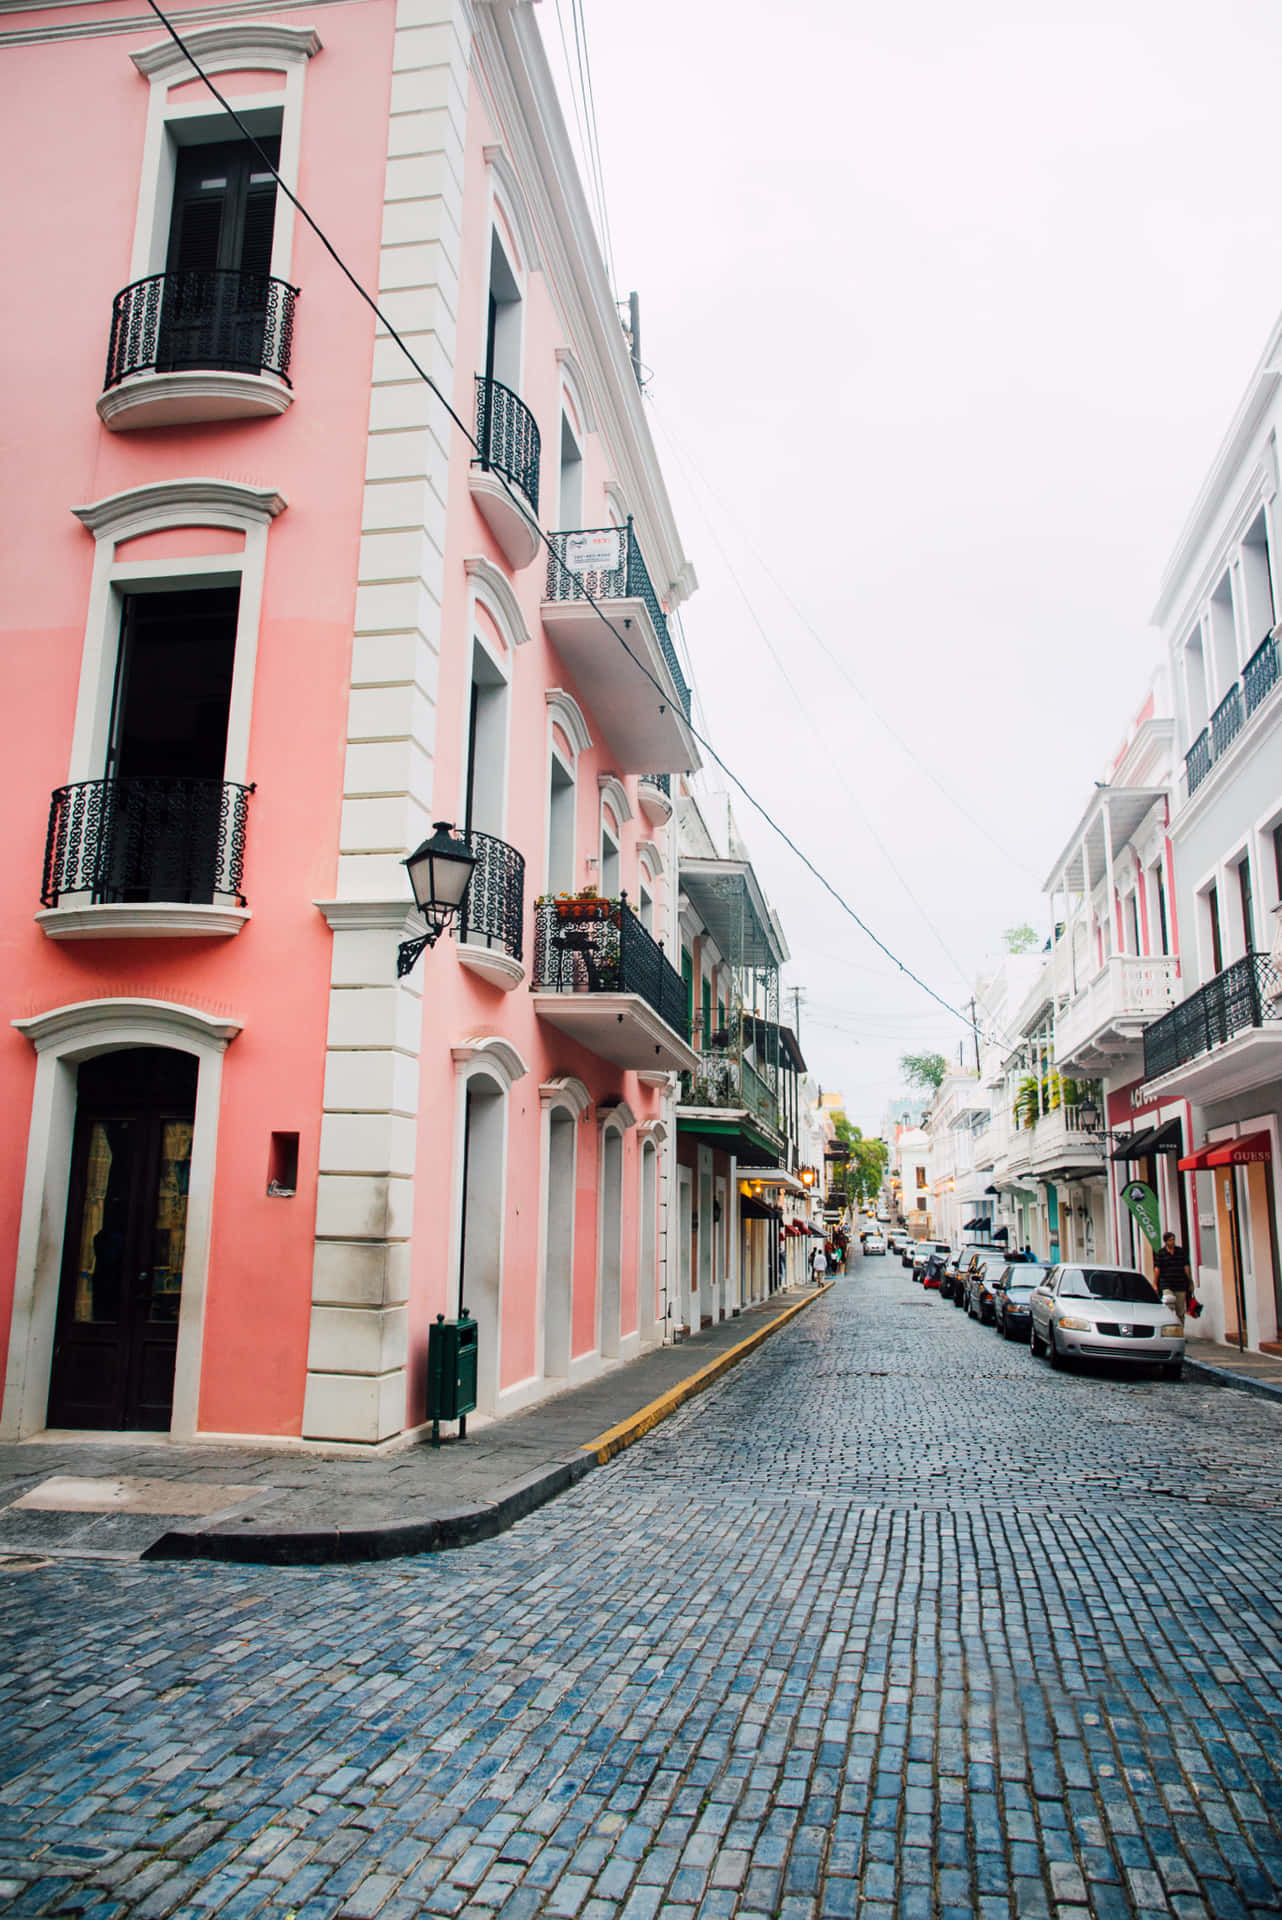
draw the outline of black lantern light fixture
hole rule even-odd
[[[403,863],[407,869],[415,904],[428,925],[424,935],[402,942],[397,950],[397,978],[401,978],[410,973],[424,949],[432,947],[438,938],[461,915],[477,858],[466,840],[456,836],[452,822],[435,821],[433,833]]]

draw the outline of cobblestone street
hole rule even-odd
[[[1282,1911],[1282,1506],[1277,1489],[1282,1406],[1211,1384],[1052,1372],[914,1285],[894,1260],[872,1260],[637,1447],[499,1539],[466,1551],[344,1571],[64,1562],[2,1574],[0,1907],[14,1915],[247,1916],[600,1920],[976,1916],[1274,1915]]]

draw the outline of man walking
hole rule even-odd
[[[1168,1231],[1163,1237],[1163,1243],[1155,1258],[1155,1278],[1159,1293],[1170,1292],[1179,1318],[1183,1321],[1187,1313],[1188,1296],[1192,1289],[1190,1264],[1186,1250],[1178,1244],[1174,1232]]]
[[[815,1246],[812,1258],[812,1275],[815,1282],[820,1284],[826,1277],[828,1265],[824,1244],[821,1242]]]

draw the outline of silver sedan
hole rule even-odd
[[[1140,1271],[1114,1267],[1061,1265],[1053,1268],[1031,1295],[1030,1345],[1034,1354],[1045,1352],[1052,1367],[1061,1367],[1078,1358],[1160,1365],[1167,1378],[1178,1379],[1183,1371],[1184,1325]]]

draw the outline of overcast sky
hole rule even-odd
[[[639,289],[652,424],[700,588],[683,613],[705,729],[718,751],[884,943],[947,1000],[961,1003],[1012,922],[1048,923],[1041,884],[1143,696],[1159,650],[1148,621],[1166,560],[1281,303],[1278,110],[1282,22],[1275,0],[1075,0],[1070,4],[774,0],[584,0],[618,293]],[[886,960],[740,799],[735,815],[786,929],[810,1068],[867,1130],[880,1120],[904,1049],[955,1052],[966,1031]],[[543,0],[539,19],[560,66],[557,0]]]

